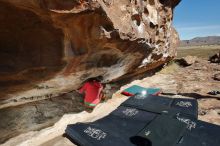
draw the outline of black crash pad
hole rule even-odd
[[[128,99],[120,105],[131,107],[132,107],[143,110],[160,114],[164,114],[163,113],[175,115],[175,114],[180,113],[185,114],[196,119],[198,118],[198,104],[196,100],[194,99],[175,98],[170,98],[162,96],[147,95],[137,94]]]
[[[160,115],[148,125],[140,132],[135,136],[145,138],[149,141],[151,142],[151,146],[173,146],[177,144],[182,137],[184,132],[186,131],[186,124],[181,122],[178,120],[164,115]]]
[[[68,125],[66,129],[66,133],[77,145],[84,146],[161,146],[173,146],[171,145],[180,146],[219,146],[220,142],[220,126],[215,125],[197,120],[198,106],[197,102],[195,100],[183,99],[171,99],[167,97],[156,96],[148,95],[148,97],[136,96],[131,97],[123,103],[114,111],[102,119],[89,123],[80,123]],[[167,114],[164,110],[168,110]]]
[[[176,146],[219,146],[220,144],[220,126],[202,121],[180,115],[181,116],[177,116],[176,119],[187,124],[187,129],[182,138]]]
[[[130,137],[134,136],[135,135],[140,131],[148,124],[158,115],[156,114],[132,108],[126,107],[120,106],[122,107],[119,107],[109,115],[101,119],[91,123],[79,123],[67,126],[66,133],[69,137],[75,141],[75,143],[81,146],[119,146],[123,145],[130,146],[136,146],[130,141]]]
[[[163,135],[169,133],[167,139],[169,143],[180,140],[178,135],[182,135],[182,129],[176,127],[186,128],[186,124],[179,121],[173,118],[173,119],[167,116],[162,115],[144,111],[128,107],[119,106],[120,107],[107,116],[101,119],[91,123],[79,123],[67,126],[66,132],[69,137],[74,140],[75,143],[81,146],[119,146],[123,145],[130,146],[138,146],[139,139],[137,143],[137,134],[145,130],[150,127],[152,132],[161,133],[163,137]],[[158,144],[150,141],[156,139],[142,139],[143,143],[140,145],[145,146],[156,146]],[[169,127],[173,130],[171,132],[165,127]],[[153,143],[155,145],[150,145]]]
[[[193,99],[186,98],[188,99],[182,98],[174,98],[172,103],[171,106],[173,108],[180,110],[182,114],[186,114],[184,115],[197,119],[198,117],[198,104],[197,100]]]

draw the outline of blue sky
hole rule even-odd
[[[180,37],[181,40],[190,39],[200,36],[209,36],[216,35],[220,36],[220,0],[182,0],[180,4],[175,8],[174,13],[174,22],[173,22],[175,27],[179,33]]]

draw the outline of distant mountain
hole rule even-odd
[[[190,40],[182,40],[180,44],[180,46],[194,46],[209,45],[220,45],[220,36],[209,36],[205,37],[197,37]]]

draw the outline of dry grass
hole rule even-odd
[[[195,46],[183,47],[179,47],[177,51],[178,54],[177,57],[178,58],[184,57],[189,55],[194,56],[196,56],[202,58],[207,59],[211,56],[215,54],[220,51],[220,45],[213,45],[209,46]]]

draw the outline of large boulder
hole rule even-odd
[[[214,55],[209,57],[209,61],[212,63],[220,63],[220,50],[219,53],[214,54]]]
[[[190,66],[195,63],[197,63],[195,62],[199,59],[195,56],[187,56],[183,57],[181,59],[177,59],[176,62],[180,65],[186,67],[186,66]]]
[[[39,98],[43,95],[65,91],[78,88],[81,83],[88,78],[100,75],[103,75],[105,81],[113,80],[125,75],[127,76],[137,73],[142,73],[154,69],[163,64],[169,61],[176,56],[176,50],[179,40],[178,35],[172,25],[174,7],[178,4],[180,0],[29,0],[25,1],[17,0],[0,0],[0,35],[0,59],[1,65],[0,76],[1,91],[2,97],[14,97],[12,93],[20,93],[20,90],[32,89],[37,84],[43,84],[49,88],[42,92],[38,91],[30,92],[24,95],[17,94],[16,97],[26,99],[26,97]]]

